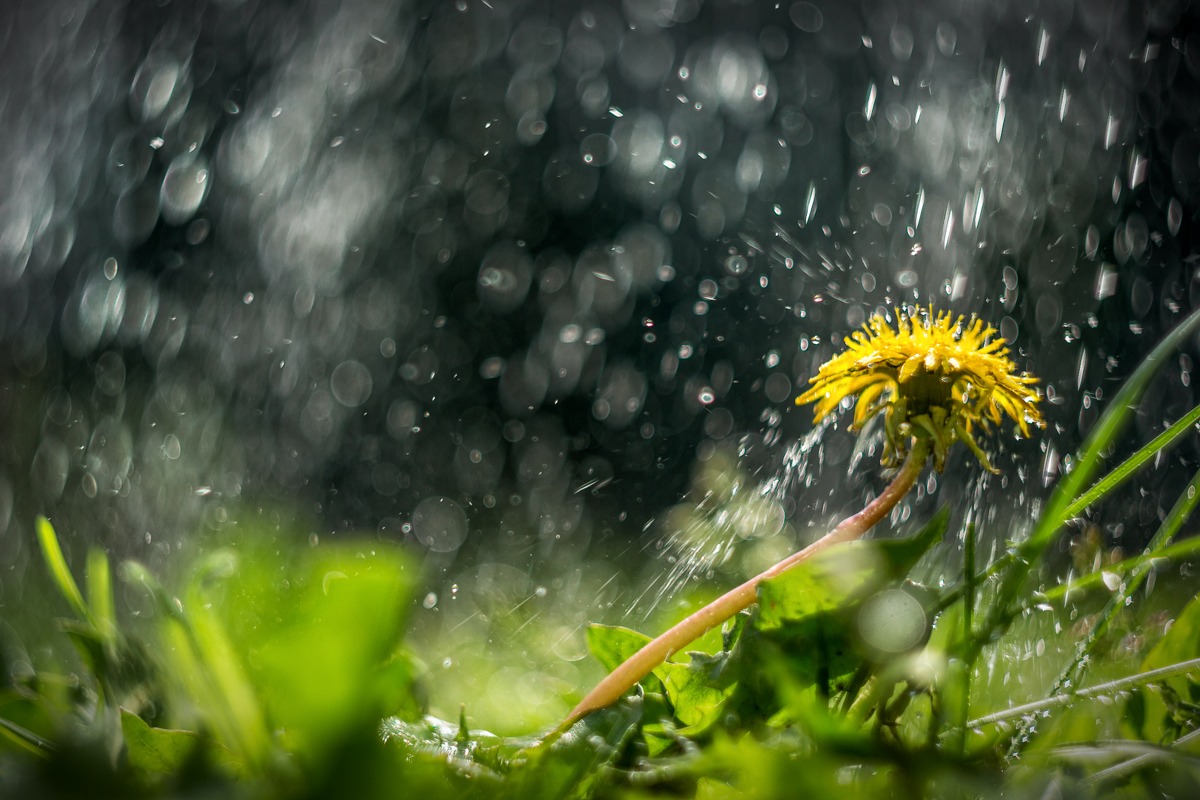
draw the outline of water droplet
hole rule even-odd
[[[332,393],[335,399],[344,406],[351,408],[356,408],[364,404],[370,396],[373,386],[373,380],[370,373],[364,365],[357,361],[348,360],[342,362],[334,369],[330,380]]]
[[[806,33],[815,33],[821,30],[823,23],[823,15],[820,9],[812,3],[801,2],[793,5],[789,11],[789,17],[797,28]]]
[[[193,160],[190,155],[177,157],[172,163],[163,179],[160,195],[162,218],[172,224],[181,224],[188,221],[197,210],[207,194],[209,187],[209,171],[204,160]]]
[[[724,267],[727,273],[734,276],[738,276],[744,274],[748,268],[748,260],[743,256],[734,254],[728,257],[724,262]],[[705,297],[712,300],[715,295],[715,284],[711,281],[705,281],[705,283],[713,283],[713,297]],[[703,293],[702,287],[702,296],[706,296]]]
[[[1176,198],[1172,198],[1168,206],[1167,215],[1167,221],[1169,233],[1173,236],[1177,235],[1181,227],[1183,215],[1182,207],[1180,201]]]
[[[433,496],[422,500],[414,510],[412,518],[413,533],[420,542],[435,552],[454,552],[465,541],[468,530],[467,516],[461,507],[451,499],[439,496]],[[456,593],[456,585],[452,590],[452,594]]]

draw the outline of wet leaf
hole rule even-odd
[[[761,630],[775,630],[790,621],[798,621],[817,614],[845,607],[865,598],[887,584],[904,576],[928,549],[945,534],[949,510],[943,509],[913,537],[907,539],[858,541],[831,547],[759,586],[759,610],[754,624]]]
[[[1168,741],[1200,723],[1200,713],[1197,709],[1197,702],[1200,698],[1200,677],[1193,673],[1168,678],[1156,687],[1143,687],[1139,691],[1145,707],[1136,711],[1144,720],[1139,733],[1149,741]],[[1143,660],[1140,668],[1143,672],[1168,666],[1200,657],[1200,596],[1196,596],[1179,614],[1170,629],[1155,645]]]
[[[634,654],[652,639],[648,636],[625,627],[596,624],[590,624],[587,630],[587,646],[592,655],[610,672]]]
[[[689,735],[701,732],[718,718],[725,702],[737,686],[722,673],[727,661],[727,654],[709,655],[692,652],[690,664],[666,662],[654,670],[662,680],[677,719],[687,727],[680,732]]]
[[[153,728],[133,713],[125,709],[120,710],[121,728],[125,743],[129,764],[136,770],[154,775],[168,775],[177,771],[199,744],[200,738],[197,733],[190,731]]]

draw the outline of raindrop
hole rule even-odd
[[[63,492],[70,468],[69,455],[66,447],[54,438],[44,438],[39,446],[34,456],[31,468],[31,474],[34,485],[47,500],[57,500]]]
[[[1173,236],[1178,235],[1181,226],[1183,215],[1182,207],[1179,199],[1173,197],[1168,205],[1167,214],[1167,221],[1169,233]]]
[[[744,256],[734,254],[725,259],[724,263],[724,267],[727,273],[734,276],[738,276],[744,274],[748,268],[748,261]],[[706,299],[712,299],[711,297]]]
[[[1106,263],[1102,264],[1097,272],[1094,294],[1096,300],[1102,300],[1115,294],[1116,293],[1118,277],[1116,272],[1112,265]]]
[[[793,4],[789,11],[789,16],[794,25],[799,29],[807,33],[815,33],[821,30],[824,21],[822,13],[815,5],[807,2],[801,2]]]
[[[581,158],[585,164],[595,167],[601,167],[609,165],[616,158],[618,151],[617,143],[610,137],[601,133],[594,133],[584,138],[580,145]]]
[[[926,630],[926,615],[919,601],[907,592],[899,589],[888,589],[870,598],[863,605],[858,614],[858,631],[864,642],[874,649],[886,653],[898,653],[908,650],[919,643]]]
[[[504,359],[498,356],[495,356],[484,359],[480,364],[479,373],[482,378],[487,379],[494,379],[500,376],[504,368]]]
[[[768,377],[764,384],[764,391],[768,399],[773,403],[782,403],[788,399],[791,393],[792,388],[790,378],[781,372],[776,372]]]
[[[202,243],[208,236],[211,230],[211,224],[207,219],[200,218],[192,221],[187,227],[185,234],[185,239],[187,243],[194,246]]]
[[[806,224],[812,221],[817,207],[817,199],[815,182],[810,182],[806,196],[802,223]]]
[[[95,367],[96,383],[98,389],[104,394],[110,397],[117,397],[125,386],[126,368],[123,360],[119,354],[113,351],[108,351],[100,356]]]
[[[504,209],[508,205],[510,187],[509,180],[500,172],[493,170],[483,170],[473,176],[467,183],[465,189],[466,203],[469,209],[479,214],[484,215],[494,214]]]
[[[418,540],[434,552],[452,552],[458,549],[466,539],[468,527],[467,517],[462,508],[450,498],[434,496],[422,500],[414,510],[412,518],[413,533]]]
[[[172,224],[181,224],[187,221],[198,209],[207,194],[209,186],[209,171],[204,160],[191,160],[191,156],[180,156],[173,161],[162,181],[161,196],[162,216],[165,221]]]
[[[346,360],[339,364],[333,371],[331,378],[331,387],[334,398],[345,407],[352,408],[357,408],[366,402],[370,395],[373,387],[373,381],[370,373],[366,367],[358,361]]]
[[[512,242],[501,242],[490,249],[481,262],[478,277],[479,296],[486,305],[496,311],[503,313],[512,311],[519,307],[524,300],[531,285],[533,272],[533,261],[525,251]]]
[[[139,186],[121,194],[114,207],[112,228],[115,236],[121,245],[130,248],[141,244],[148,239],[158,221],[159,211],[159,199],[152,190],[144,186]]]
[[[180,78],[180,67],[174,60],[151,56],[146,59],[139,68],[131,84],[130,91],[130,101],[135,113],[140,120],[147,121],[159,116],[166,108],[171,99]]]

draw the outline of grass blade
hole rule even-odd
[[[1200,730],[1195,730],[1179,738],[1170,744],[1169,748],[1162,748],[1142,754],[1099,771],[1084,779],[1084,785],[1092,787],[1108,782],[1125,779],[1137,771],[1158,761],[1175,759],[1178,755],[1177,749],[1195,740],[1200,737]]]
[[[96,626],[100,634],[109,641],[117,632],[110,567],[107,554],[99,548],[91,548],[88,553],[85,581],[87,589],[87,600]]]
[[[1062,512],[1064,521],[1072,518],[1114,489],[1132,475],[1147,461],[1154,457],[1162,450],[1170,446],[1200,419],[1200,404],[1149,443],[1141,448],[1132,456],[1095,484],[1085,493],[1079,497]]]
[[[1142,362],[1113,398],[1082,446],[1071,471],[1059,481],[1029,539],[1039,551],[1071,516],[1066,512],[1095,473],[1104,457],[1103,452],[1113,444],[1154,376],[1167,364],[1172,353],[1184,343],[1200,326],[1200,309],[1191,314],[1165,337]]]
[[[7,719],[0,717],[0,737],[6,740],[27,752],[35,755],[44,756],[54,750],[54,744],[35,733]]]
[[[1141,583],[1153,561],[1168,561],[1191,557],[1200,553],[1200,537],[1193,537],[1181,542],[1123,560],[1059,586],[1037,593],[1030,604],[1022,607],[1021,611],[1028,610],[1036,604],[1054,603],[1063,600],[1075,593],[1098,588],[1104,584],[1106,575],[1120,575],[1131,573],[1135,576],[1126,581],[1126,588],[1113,596],[1111,602],[1116,610],[1124,606],[1125,598],[1133,594]],[[1107,608],[1101,614],[1101,620],[1096,627],[1107,626]]]
[[[56,532],[48,519],[39,515],[36,521],[37,536],[46,566],[55,584],[72,609],[81,619],[90,621],[91,617],[78,586],[71,574],[60,545]]]
[[[1084,699],[1113,694],[1176,676],[1200,671],[1200,657],[1107,682],[1072,693],[1066,693],[1007,709],[974,719],[967,723],[968,729],[975,729],[988,725],[1020,719],[1044,710],[1066,705],[1076,699]]]

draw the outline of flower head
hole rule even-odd
[[[955,440],[962,440],[989,471],[996,472],[976,440],[976,434],[1009,417],[1023,436],[1029,437],[1029,425],[1044,425],[1038,406],[1037,379],[1025,373],[1017,374],[1005,341],[996,330],[974,316],[969,321],[930,309],[899,312],[895,330],[882,315],[876,315],[846,339],[846,349],[822,365],[808,390],[795,399],[797,405],[815,401],[816,422],[831,414],[845,398],[859,395],[852,425],[856,429],[881,412],[884,416],[886,436],[884,464],[896,463],[907,454],[912,436],[931,441],[937,470],[943,469],[946,453]]]

